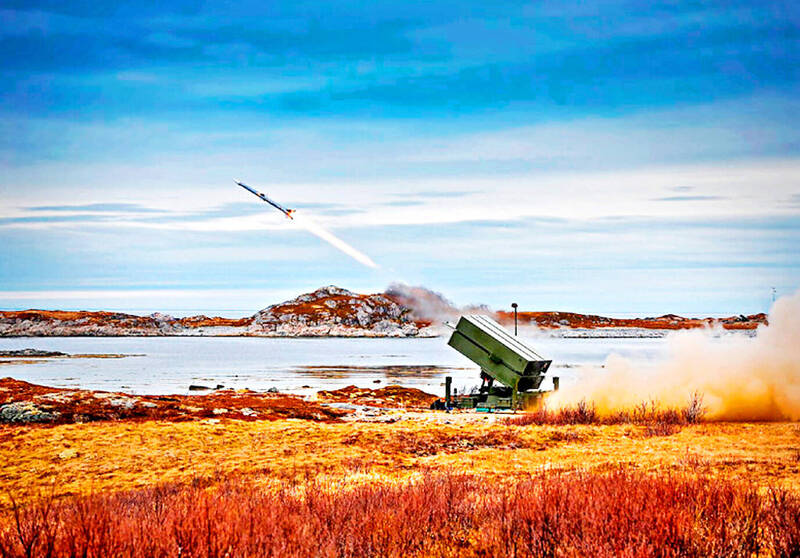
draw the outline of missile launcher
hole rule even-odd
[[[477,393],[456,395],[446,402],[447,407],[474,408],[479,410],[524,409],[532,407],[546,391],[540,388],[552,361],[545,359],[532,348],[516,336],[510,334],[498,323],[485,315],[467,315],[460,318],[449,340],[448,344],[480,367],[482,384]],[[558,385],[558,378],[553,377],[554,390]]]

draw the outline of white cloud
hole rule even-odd
[[[301,210],[328,226],[341,227],[450,223],[472,221],[506,221],[536,217],[555,217],[569,219],[594,219],[617,216],[656,217],[753,217],[775,215],[798,215],[798,209],[784,202],[800,190],[800,160],[787,159],[693,165],[682,165],[609,171],[553,172],[491,178],[448,179],[421,179],[411,182],[388,179],[368,185],[343,182],[324,185],[313,183],[282,184],[273,188],[259,187],[289,207],[294,201],[339,203],[354,214],[335,215],[315,214],[313,209]],[[221,180],[220,185],[211,189],[176,184],[156,194],[153,190],[131,189],[126,195],[100,198],[91,189],[68,200],[74,203],[104,202],[113,203],[132,203],[169,212],[162,220],[158,215],[119,213],[113,226],[171,230],[224,231],[291,230],[292,223],[266,205],[263,214],[197,219],[194,212],[210,210],[234,201],[262,203],[227,180]],[[18,207],[42,201],[29,194],[15,204],[7,202],[4,217],[51,216],[45,211],[29,212]],[[12,225],[39,228],[75,226],[75,222],[37,223]],[[387,199],[395,200],[398,192],[419,204],[407,206],[386,205]],[[465,191],[472,193],[451,197],[432,197],[427,194]],[[87,222],[83,227],[108,226],[108,222]],[[52,215],[62,217],[82,214],[60,211]],[[675,187],[688,188],[676,195]],[[129,180],[122,174],[118,182]]]
[[[59,145],[61,157],[9,165],[0,184],[1,217],[27,217],[26,206],[68,204],[127,203],[170,212],[161,219],[120,213],[114,221],[118,227],[175,230],[248,231],[291,228],[291,224],[265,206],[263,215],[213,216],[198,221],[197,214],[233,203],[260,203],[232,183],[233,176],[240,177],[287,206],[306,203],[338,204],[339,215],[300,209],[328,227],[357,227],[390,224],[429,224],[484,220],[502,221],[540,216],[587,220],[613,216],[674,217],[730,217],[798,214],[798,206],[785,202],[800,192],[800,159],[786,154],[800,139],[800,134],[786,113],[800,111],[800,103],[788,98],[764,96],[714,104],[645,112],[617,118],[591,118],[551,124],[508,126],[501,130],[452,133],[436,129],[421,135],[409,122],[297,122],[292,127],[272,125],[268,117],[256,117],[241,129],[186,122],[167,126],[133,119],[108,123],[37,122],[0,122],[6,131],[22,125],[24,131],[14,137],[43,137]],[[72,223],[26,223],[31,228],[76,226]],[[111,146],[88,160],[83,150],[96,154],[98,146]],[[386,203],[400,200],[416,203],[405,207]]]

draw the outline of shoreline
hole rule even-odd
[[[0,331],[0,339],[27,339],[72,338],[90,339],[95,338],[248,338],[271,339],[402,339],[409,340],[442,338],[447,337],[447,332],[437,333],[426,333],[419,335],[403,335],[383,334],[372,332],[367,333],[355,332],[351,334],[293,334],[271,333],[264,334],[248,333],[135,333],[101,334],[71,333],[61,331],[52,333],[36,334],[5,334]],[[646,328],[633,326],[625,327],[604,326],[593,328],[573,328],[569,327],[553,328],[537,328],[533,326],[524,326],[523,333],[533,331],[531,338],[588,339],[634,339],[663,338],[676,331],[717,331],[721,334],[738,334],[752,337],[757,335],[757,328],[723,328],[690,326],[679,328]]]
[[[269,390],[259,391],[197,385],[188,387],[195,394],[176,394],[140,395],[116,391],[64,388],[41,385],[9,377],[0,378],[0,424],[21,425],[52,425],[113,421],[132,422],[149,421],[181,421],[202,419],[271,420],[294,418],[327,422],[353,417],[375,417],[383,414],[382,409],[425,410],[440,397],[418,389],[393,385],[377,388],[359,388],[355,386],[331,390],[318,390],[312,395],[305,396]]]
[[[614,331],[614,336],[651,336],[666,335],[662,331],[708,328],[720,328],[726,330],[754,330],[768,322],[766,314],[741,315],[718,318],[688,318],[672,314],[654,317],[620,318],[560,311],[521,311],[518,315],[482,307],[456,308],[442,299],[436,312],[429,311],[419,300],[394,293],[360,294],[331,285],[281,303],[271,305],[252,315],[239,318],[227,318],[199,315],[179,318],[158,312],[146,316],[104,311],[74,311],[46,310],[0,311],[0,338],[65,336],[88,337],[241,337],[290,338],[426,338],[447,335],[443,322],[457,320],[461,314],[480,313],[490,315],[507,328],[516,323],[522,328],[531,327],[558,335],[565,331],[579,332],[575,336],[602,336],[598,331]]]

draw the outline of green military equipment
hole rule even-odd
[[[478,393],[462,394],[447,402],[448,406],[486,410],[527,408],[533,406],[545,391],[540,389],[546,373],[552,361],[544,359],[529,346],[517,337],[508,333],[502,326],[488,316],[480,315],[468,315],[461,317],[448,342],[449,345],[480,366],[483,383]],[[555,386],[558,382],[557,378],[553,378]],[[501,384],[495,386],[495,380]]]

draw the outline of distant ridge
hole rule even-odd
[[[331,285],[278,304],[271,305],[252,316],[234,319],[201,315],[179,318],[160,313],[143,316],[111,312],[81,312],[50,310],[33,310],[0,312],[0,337],[98,336],[246,336],[269,337],[416,337],[437,335],[428,322],[411,317],[411,310],[383,294],[359,294]]]
[[[243,336],[266,337],[431,337],[442,333],[439,325],[442,321],[456,319],[461,313],[482,313],[492,315],[507,326],[513,324],[513,312],[495,312],[484,306],[456,307],[441,295],[425,288],[392,284],[386,293],[359,294],[333,285],[329,285],[287,301],[272,305],[251,316],[235,319],[201,315],[179,318],[160,313],[143,316],[114,312],[97,312],[44,310],[0,311],[0,337],[99,336]],[[720,327],[730,330],[753,330],[767,322],[766,314],[720,318],[686,318],[672,314],[656,317],[622,319],[565,312],[523,312],[518,313],[518,324],[553,330],[565,329],[636,328],[650,330],[671,330],[707,327]]]

